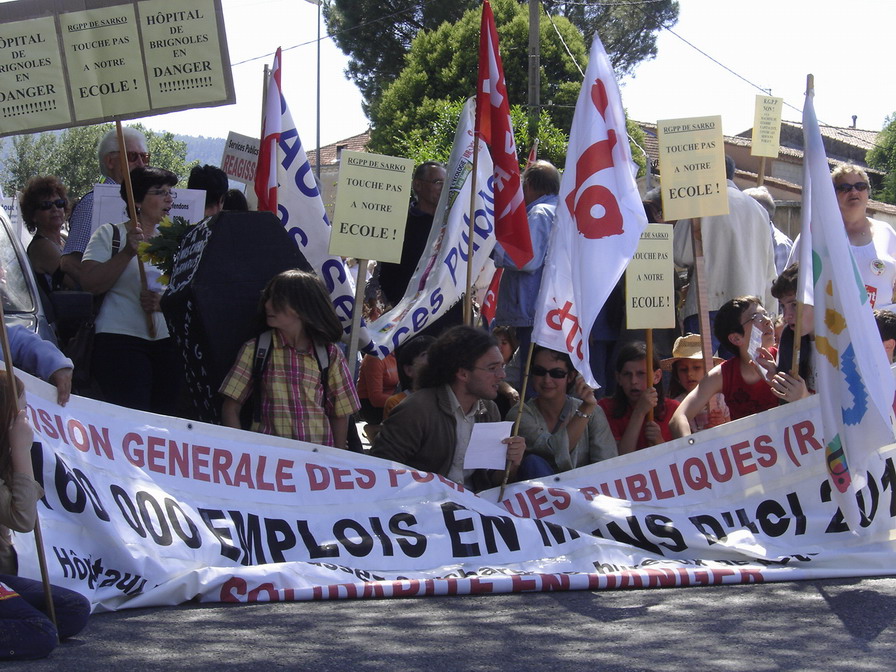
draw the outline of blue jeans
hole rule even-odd
[[[696,334],[700,332],[700,323],[698,315],[694,314],[686,317],[683,322],[684,334],[692,333]],[[714,322],[718,311],[709,311],[709,320],[712,348],[713,353],[717,352],[719,348],[719,342],[716,338],[714,332]],[[727,352],[721,356],[724,358],[731,356]],[[733,355],[737,355],[736,350]]]
[[[521,481],[530,480],[544,477],[554,475],[556,471],[545,458],[528,452],[524,457],[517,471],[516,480]]]
[[[16,593],[0,600],[0,660],[33,659],[47,657],[57,644],[57,631],[47,615],[43,589],[41,582],[17,576],[0,575],[0,581]],[[90,603],[85,597],[75,591],[51,585],[51,592],[57,620],[59,639],[65,639],[75,635],[83,629],[90,613]]]

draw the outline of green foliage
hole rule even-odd
[[[40,175],[57,175],[67,187],[71,197],[79,197],[91,189],[93,184],[101,178],[96,151],[99,141],[106,132],[114,128],[112,123],[90,126],[73,127],[61,132],[50,132],[14,136],[12,140],[13,150],[3,163],[6,175],[2,182],[4,193],[11,194],[23,189],[30,177]],[[154,132],[136,123],[133,127],[143,132],[146,137],[152,165],[170,170],[181,177],[181,183],[185,184],[189,171],[196,162],[189,164],[185,162],[187,148],[185,142],[176,140],[171,132]]]
[[[459,118],[465,101],[460,99],[453,101],[430,101],[436,118],[427,126],[414,128],[406,132],[402,131],[394,146],[395,154],[412,159],[416,165],[428,160],[448,162]],[[549,161],[562,168],[569,137],[552,123],[549,115],[543,113],[537,133],[539,140],[538,157]],[[531,134],[526,111],[522,106],[516,105],[511,108],[511,116],[521,167],[524,166],[535,135]]]
[[[478,8],[467,12],[456,24],[445,23],[435,30],[419,33],[412,45],[403,70],[383,92],[380,100],[371,105],[370,115],[372,123],[371,148],[378,152],[395,153],[402,138],[416,129],[428,128],[435,122],[439,108],[447,102],[466,98],[475,93],[478,68],[478,49],[481,14]],[[544,107],[559,128],[568,130],[581,84],[581,75],[551,25],[544,21],[541,25],[541,99]],[[509,98],[512,104],[520,104],[528,99],[528,11],[513,0],[495,0],[492,4],[500,39],[500,47]],[[555,23],[574,58],[584,68],[587,61],[585,46],[580,33],[566,19],[556,18]]]
[[[896,204],[896,112],[886,118],[884,126],[876,141],[876,146],[867,153],[866,161],[869,166],[883,171],[885,175],[880,191],[873,194],[874,198],[892,204]]]
[[[452,23],[459,21],[468,10],[475,10],[477,30],[482,0],[467,0],[415,2],[408,0],[329,0],[323,7],[326,24],[336,43],[351,59],[347,73],[358,85],[365,99],[365,112],[369,114],[380,98],[384,90],[402,71],[413,41],[421,31],[435,31],[445,22]],[[596,28],[618,77],[631,73],[637,64],[656,56],[656,33],[677,23],[679,9],[677,0],[656,0],[652,2],[591,3],[582,1],[542,0],[543,9],[553,17],[563,17],[574,25],[589,45]],[[542,14],[541,28],[554,32],[548,19]],[[520,0],[522,14],[528,16],[527,0]],[[498,19],[497,0],[492,5]],[[505,38],[498,22],[502,45]],[[528,36],[528,18],[525,31]]]

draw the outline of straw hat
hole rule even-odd
[[[681,359],[688,359],[703,360],[701,338],[700,334],[688,334],[677,338],[673,347],[672,356],[661,361],[662,370],[670,371],[674,363]],[[712,361],[714,366],[725,360],[715,356]]]

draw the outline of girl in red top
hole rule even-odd
[[[619,455],[662,443],[672,438],[668,424],[679,403],[665,398],[661,383],[662,373],[660,361],[654,352],[651,370],[647,366],[646,345],[642,342],[631,342],[622,347],[617,357],[615,369],[617,386],[613,396],[601,399],[598,403],[604,411],[617,444]],[[648,421],[648,414],[653,409],[654,421]]]

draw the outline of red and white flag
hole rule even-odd
[[[476,105],[475,130],[479,137],[488,145],[494,165],[496,238],[510,258],[520,268],[533,258],[533,253],[520,178],[519,163],[510,116],[509,105],[503,69],[498,47],[498,38],[493,14],[489,2],[485,0],[483,4],[480,39],[479,66]]]
[[[500,283],[504,268],[496,268],[490,283],[484,300],[480,310],[480,314],[485,324],[489,324],[495,319]]]
[[[597,387],[589,363],[588,335],[595,318],[634,254],[647,221],[635,180],[636,168],[631,157],[623,108],[613,71],[601,42],[595,34],[588,67],[573,119],[565,171],[562,178],[555,223],[552,230],[536,312],[533,334],[533,342],[569,354],[575,367],[591,387]]]
[[[277,213],[278,199],[278,160],[277,147],[280,140],[282,128],[281,113],[281,50],[278,46],[265,98],[262,133],[254,187],[258,200],[258,210]]]

